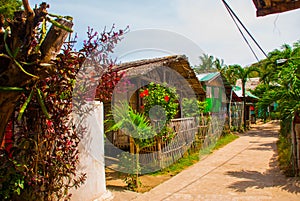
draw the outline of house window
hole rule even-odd
[[[206,97],[208,98],[212,98],[212,93],[211,89],[213,89],[209,86],[207,86],[206,89]]]

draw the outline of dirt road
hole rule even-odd
[[[115,192],[115,198],[112,200],[139,200],[143,201],[176,200],[181,201],[185,200],[226,201],[260,201],[264,200],[281,201],[300,201],[300,182],[294,178],[286,178],[279,170],[277,164],[276,143],[278,136],[279,125],[275,122],[265,124],[257,125],[248,132],[239,136],[241,137],[223,148],[216,151],[196,164],[146,193],[142,194],[127,192]]]

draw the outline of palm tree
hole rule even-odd
[[[216,58],[214,61],[214,65],[217,70],[222,73],[226,68],[227,67],[224,63],[224,60],[222,59]]]
[[[236,79],[241,79],[242,84],[242,88],[243,104],[243,110],[244,108],[243,117],[243,124],[245,130],[246,128],[246,103],[245,90],[245,86],[248,79],[250,73],[256,71],[256,72],[260,72],[259,69],[253,66],[245,68],[243,68],[239,65],[231,65],[228,70],[232,76],[233,75]]]
[[[214,68],[214,57],[210,55],[206,54],[203,54],[203,55],[199,57],[201,61],[201,65],[200,63],[199,65],[194,67],[194,71],[198,74],[209,72],[212,72]]]

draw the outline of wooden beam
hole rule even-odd
[[[276,3],[277,4],[270,7],[260,8],[258,8],[256,13],[257,15],[257,17],[262,16],[270,15],[271,14],[280,13],[288,11],[293,10],[300,8],[300,1],[294,1],[290,2]]]

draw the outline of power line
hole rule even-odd
[[[226,8],[235,24],[241,34],[248,46],[258,62],[259,62],[259,60],[256,54],[250,44],[242,31],[238,25],[233,15],[227,7]]]
[[[239,18],[227,3],[225,0],[222,0],[222,1],[230,15],[234,22],[237,27],[242,35],[244,39],[248,45],[252,52],[256,58],[257,59],[258,59],[252,48],[246,38],[238,25],[236,21],[236,19],[239,23],[251,38],[254,42],[256,45],[264,55],[266,57],[268,57],[264,50],[262,48],[252,35],[241,21]]]

